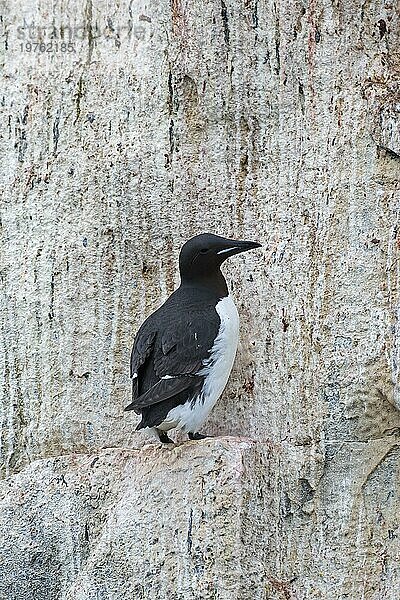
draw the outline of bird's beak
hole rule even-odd
[[[224,259],[242,252],[253,249],[261,247],[261,244],[252,241],[232,240],[226,240],[226,246],[224,243],[224,247],[216,253]]]

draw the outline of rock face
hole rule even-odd
[[[119,578],[125,578],[132,598],[229,598],[398,600],[400,404],[399,253],[399,84],[400,28],[398,7],[385,1],[333,3],[328,0],[261,2],[257,0],[63,1],[4,0],[2,5],[1,100],[0,346],[2,494],[9,515],[3,526],[0,598],[69,598],[125,598]],[[134,433],[135,417],[122,415],[129,398],[128,361],[135,329],[178,284],[176,265],[179,247],[189,236],[205,231],[263,242],[263,250],[233,259],[225,268],[241,317],[241,344],[230,384],[207,424],[217,440],[160,451],[142,448],[144,437]],[[154,542],[171,505],[176,526],[165,524],[162,544]],[[144,502],[146,485],[155,495],[147,514]],[[227,434],[254,439],[257,443],[221,439]],[[189,553],[187,534],[190,517],[194,532]],[[210,496],[202,494],[197,478],[203,478]],[[145,523],[147,535],[130,523]],[[234,476],[241,459],[247,468]]]
[[[0,552],[3,576],[0,582],[0,597],[12,600],[44,600],[59,598],[74,600],[140,598],[250,599],[263,596],[268,584],[264,576],[264,516],[271,499],[264,496],[260,465],[263,459],[253,442],[236,438],[222,438],[169,448],[147,446],[143,450],[111,449],[96,455],[73,455],[36,461],[21,474],[7,479],[1,486],[0,530],[3,542]],[[248,553],[249,546],[260,554]],[[10,530],[10,521],[16,524]]]

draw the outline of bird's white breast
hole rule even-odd
[[[204,376],[204,381],[202,389],[198,397],[182,405],[176,407],[170,411],[162,424],[157,427],[166,430],[176,427],[186,432],[198,432],[200,428],[225,388],[233,365],[237,349],[239,330],[239,318],[237,310],[232,298],[228,296],[220,300],[215,307],[220,319],[220,327],[210,352],[210,356],[203,361],[203,366],[198,374]]]
[[[229,296],[224,298],[216,305],[216,309],[221,321],[219,331],[212,348],[210,352],[210,357],[203,362],[204,366],[198,373],[205,376],[202,392],[206,401],[208,398],[217,400],[222,393],[228,380],[234,361],[238,344],[239,324],[239,318],[237,310],[232,298]]]

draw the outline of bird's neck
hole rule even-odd
[[[222,298],[228,296],[228,289],[226,281],[221,271],[219,270],[201,276],[197,275],[195,278],[181,276],[181,287],[188,287],[206,289],[216,295],[217,297]]]

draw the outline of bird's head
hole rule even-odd
[[[256,242],[228,239],[209,233],[205,233],[196,236],[187,241],[182,247],[179,258],[179,266],[182,282],[206,281],[215,277],[220,273],[220,267],[227,258],[245,251],[260,247],[262,245]]]

